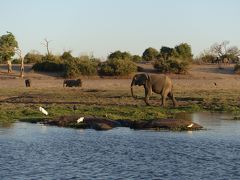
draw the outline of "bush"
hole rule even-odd
[[[34,63],[41,62],[44,56],[40,54],[36,53],[27,53],[24,58],[24,62],[27,63]]]
[[[18,58],[14,58],[11,63],[14,64],[21,64],[21,60]]]
[[[92,60],[87,56],[83,56],[79,58],[74,58],[65,53],[64,56],[55,56],[50,54],[43,57],[44,61],[35,63],[32,68],[36,71],[49,72],[63,72],[64,77],[77,77],[81,75],[85,75],[88,76],[93,75],[97,75],[98,61],[94,59]]]
[[[82,60],[78,58],[74,58],[72,59],[67,61],[65,65],[64,76],[67,77],[77,77],[81,75],[91,76],[92,75],[97,75],[97,73],[98,63],[94,61],[85,59],[83,60]]]
[[[155,48],[150,47],[148,48],[143,52],[142,59],[145,61],[152,61],[156,59],[158,58],[156,57],[160,54],[159,53]]]
[[[216,63],[216,56],[215,56],[211,54],[204,54],[200,56],[199,61],[203,62],[204,63]]]
[[[96,62],[89,60],[82,60],[78,62],[78,68],[82,75],[86,75],[88,76],[93,75],[97,75],[98,62],[97,64]]]
[[[175,73],[180,74],[187,73],[188,68],[189,64],[187,61],[183,61],[178,59],[171,59],[167,60],[161,59],[160,60],[156,60],[153,65],[155,69],[157,69],[159,72],[164,73]]]
[[[135,62],[141,62],[142,61],[142,57],[138,55],[133,55],[132,57],[132,61]]]
[[[240,63],[237,63],[234,67],[234,71],[236,74],[240,74]]]
[[[60,63],[64,63],[63,59],[59,56],[57,56],[52,54],[48,54],[42,57],[42,61],[54,62],[60,64]]]
[[[131,61],[127,59],[111,59],[101,64],[100,69],[100,75],[113,76],[126,76],[132,73],[137,71],[137,66]]]
[[[108,57],[109,60],[118,59],[129,59],[129,61],[132,57],[132,55],[128,52],[122,52],[118,50],[119,51],[116,51],[112,53],[110,53],[110,55]]]
[[[34,64],[32,68],[35,71],[50,72],[59,72],[64,71],[65,68],[64,65],[65,64],[59,63],[48,61],[42,61],[44,62],[39,62]]]

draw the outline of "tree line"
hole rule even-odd
[[[173,47],[163,46],[158,50],[152,47],[145,49],[141,56],[137,55],[132,55],[131,53],[124,51],[123,52],[118,50],[109,54],[106,60],[103,62],[98,58],[91,56],[87,56],[73,57],[71,51],[66,51],[59,55],[55,55],[49,51],[49,41],[44,38],[44,46],[46,47],[47,53],[45,54],[41,54],[36,51],[29,52],[23,57],[17,41],[13,33],[7,32],[7,34],[0,36],[0,63],[8,63],[8,72],[11,72],[11,63],[21,63],[20,76],[23,77],[24,63],[32,63],[34,71],[61,72],[64,77],[76,77],[82,75],[87,75],[85,76],[93,75],[116,76],[127,76],[132,73],[137,71],[139,68],[137,63],[151,63],[156,70],[161,73],[186,73],[190,64],[195,60],[193,57],[191,46],[186,43],[181,43]],[[199,61],[205,62],[214,61],[218,57],[227,57],[236,60],[240,52],[236,46],[228,47],[226,46],[230,43],[226,41],[220,44],[216,43],[208,51],[204,51],[197,59]],[[16,53],[19,58],[12,59]]]

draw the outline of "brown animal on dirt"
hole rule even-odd
[[[25,82],[25,86],[27,87],[31,87],[31,80],[30,79],[26,79]]]
[[[225,66],[229,65],[228,66],[230,65],[230,61],[229,58],[225,58],[227,57],[223,58],[223,60],[222,61]]]
[[[161,74],[163,75],[153,75],[145,73],[141,73],[143,74],[137,74],[133,77],[131,85],[131,93],[134,98],[133,91],[133,86],[136,85],[140,86],[144,86],[145,92],[145,102],[148,106],[149,104],[149,98],[152,94],[152,92],[154,92],[161,95],[162,97],[162,106],[165,106],[166,98],[167,96],[171,98],[172,101],[174,106],[177,106],[177,103],[175,99],[172,91],[173,85],[171,80],[168,76]]]
[[[80,79],[75,79],[77,80],[71,79],[67,79],[69,80],[64,80],[63,85],[63,87],[81,87],[82,85],[82,80]]]

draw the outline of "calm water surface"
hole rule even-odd
[[[126,128],[119,128],[109,131],[81,130],[46,126],[38,124],[16,123],[0,127],[0,180],[11,179],[240,179],[240,121],[227,120],[232,116],[218,114],[200,113],[186,116],[184,118],[193,118],[194,121],[204,126],[207,130],[192,132],[167,132],[137,131]]]

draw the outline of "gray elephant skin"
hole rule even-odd
[[[75,79],[77,80],[73,79],[66,79],[68,80],[64,80],[63,85],[63,87],[81,87],[82,85],[82,80],[80,79]]]
[[[173,89],[173,85],[171,80],[168,76],[161,74],[151,74],[143,73],[141,74],[137,74],[133,77],[131,85],[131,91],[132,97],[134,97],[133,92],[133,86],[144,86],[145,92],[145,102],[148,106],[149,104],[149,98],[152,94],[152,92],[156,93],[161,95],[162,99],[162,104],[160,105],[165,106],[166,104],[166,99],[167,97],[171,98],[172,101],[175,108],[177,105],[177,103],[174,96],[172,91]]]

